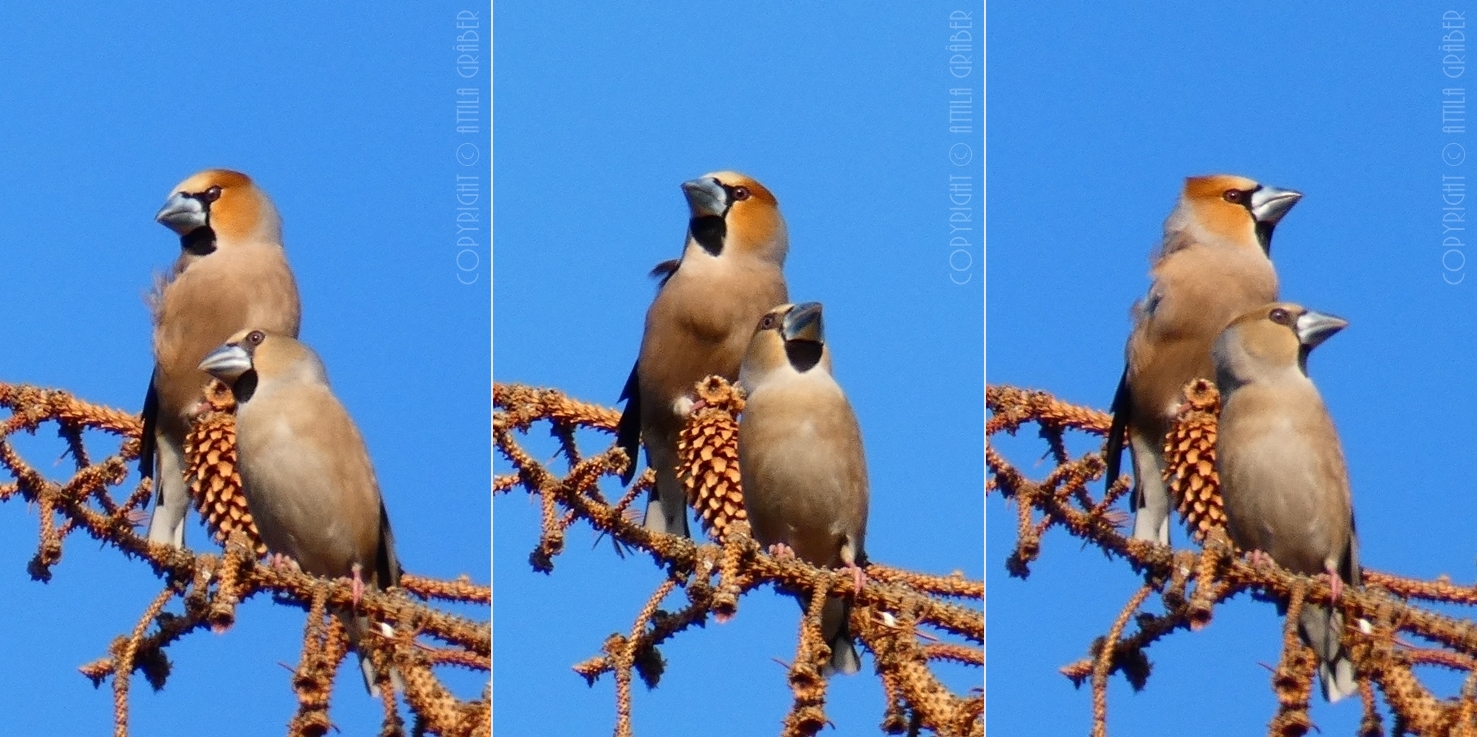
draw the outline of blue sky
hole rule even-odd
[[[1443,164],[1442,149],[1452,142],[1474,151],[1477,138],[1441,132],[1442,88],[1467,87],[1472,70],[1454,81],[1441,73],[1442,11],[1469,6],[1423,2],[1376,10],[1264,3],[1236,7],[1184,6],[1173,12],[1051,2],[994,6],[989,31],[988,380],[1049,390],[1069,401],[1107,409],[1120,374],[1130,306],[1147,288],[1148,255],[1187,175],[1229,171],[1306,194],[1278,227],[1272,252],[1284,298],[1349,319],[1350,327],[1315,351],[1308,365],[1340,431],[1351,475],[1362,559],[1367,568],[1429,578],[1445,572],[1464,585],[1474,580],[1471,522],[1477,507],[1462,461],[1477,451],[1473,435],[1452,421],[1474,410],[1471,346],[1477,333],[1472,280],[1474,265],[1441,245],[1442,176],[1472,176],[1474,163]],[[997,497],[987,505],[989,731],[996,734],[1079,735],[1090,728],[1090,691],[1074,689],[1055,669],[1083,656],[1141,582],[1126,568],[1058,532],[1047,536],[1028,582],[1007,577],[1003,564],[1015,540],[1013,514]],[[1271,606],[1242,597],[1218,610],[1211,626],[1197,634],[1179,633],[1148,651],[1155,668],[1146,691],[1135,695],[1120,677],[1109,690],[1110,732],[1137,735],[1257,735],[1276,712],[1267,669],[1278,659],[1280,624]],[[1351,734],[1361,718],[1358,701],[1330,706],[1315,698],[1312,716],[1325,734]],[[999,443],[1009,457],[1040,477],[1042,443],[1027,434]],[[1418,673],[1445,696],[1459,686],[1451,676],[1426,669]]]
[[[151,220],[173,185],[199,169],[221,165],[246,171],[272,196],[284,220],[287,250],[302,292],[303,338],[322,354],[335,389],[367,437],[404,565],[414,573],[487,582],[490,262],[485,228],[472,255],[457,256],[455,176],[475,172],[487,185],[487,8],[471,4],[483,19],[479,74],[468,81],[455,72],[458,2],[435,2],[368,13],[350,3],[280,4],[265,12],[179,2],[132,10],[77,4],[0,7],[0,151],[0,253],[4,254],[6,317],[0,324],[0,380],[65,388],[92,402],[138,411],[151,368],[149,316],[142,299],[156,273],[172,264],[179,239]],[[0,604],[7,626],[0,657],[16,666],[0,674],[9,734],[97,734],[110,729],[113,697],[107,687],[96,691],[75,668],[104,654],[111,638],[129,629],[161,586],[147,567],[78,536],[70,539],[50,585],[31,582],[24,569],[35,548],[37,518],[18,501],[0,507]],[[202,723],[225,723],[233,735],[281,735],[297,704],[282,663],[296,663],[304,614],[257,598],[241,607],[236,627],[223,637],[198,632],[170,649],[175,670],[164,693],[152,694],[141,678],[133,681],[133,728],[137,734],[196,734]],[[363,693],[358,676],[347,671],[333,702],[335,720],[345,735],[377,732],[380,707]],[[480,133],[460,135],[453,129],[457,88],[482,87]],[[45,431],[20,446],[37,466],[61,479],[60,445]],[[480,693],[482,677],[450,672],[447,679],[464,697]],[[471,140],[481,147],[479,164],[459,166],[456,147]],[[186,539],[198,548],[210,545],[203,527],[191,526]]]
[[[680,255],[688,214],[678,184],[707,172],[734,168],[756,177],[777,195],[790,229],[791,250],[786,269],[792,300],[824,302],[835,373],[856,409],[867,447],[872,493],[867,545],[872,560],[925,571],[982,576],[982,266],[976,229],[971,252],[949,263],[948,175],[979,168],[948,163],[952,143],[979,138],[958,139],[948,132],[947,14],[960,6],[927,1],[878,10],[837,3],[689,11],[504,3],[499,6],[497,36],[495,377],[499,380],[560,388],[581,399],[614,406],[639,347],[643,317],[657,286],[645,274],[657,262]],[[625,631],[662,576],[644,555],[619,559],[583,527],[572,532],[551,576],[532,572],[526,560],[537,540],[538,511],[522,491],[494,503],[495,727],[499,734],[604,734],[614,726],[614,684],[608,676],[591,688],[569,667],[595,654],[610,632]],[[685,633],[663,648],[667,670],[657,690],[635,687],[635,729],[641,736],[776,733],[791,701],[782,661],[793,659],[799,611],[794,601],[764,589],[743,599],[734,621]],[[827,711],[839,735],[876,735],[885,702],[866,654],[861,675],[832,679]],[[979,670],[941,669],[959,691],[979,683]],[[538,428],[528,441],[546,458],[552,449]],[[585,448],[605,447],[610,437],[590,435]]]

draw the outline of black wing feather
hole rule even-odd
[[[1105,489],[1111,487],[1120,476],[1121,458],[1131,412],[1131,400],[1128,382],[1128,370],[1126,366],[1112,404],[1113,421],[1109,431],[1105,453],[1107,468]]]
[[[657,264],[648,275],[653,278],[660,278],[659,289],[667,283],[677,271],[681,263],[681,259],[671,259]]]
[[[620,399],[627,402],[617,427],[617,446],[624,449],[630,460],[630,464],[621,478],[623,485],[628,485],[634,477],[638,464],[641,420],[640,398],[638,372],[639,362],[633,368],[622,392]]]
[[[617,427],[617,446],[624,449],[631,463],[621,478],[623,485],[628,485],[634,477],[637,469],[640,438],[641,414],[638,372],[639,361],[633,368],[620,396],[620,400],[627,402]],[[652,269],[648,276],[660,279],[658,290],[665,286],[677,271],[681,263],[681,258],[661,262]]]
[[[385,505],[382,499],[380,513],[381,539],[375,562],[377,578],[382,588],[386,588],[399,585],[402,570],[394,549],[393,537]]]
[[[143,425],[140,441],[140,448],[138,462],[139,473],[142,478],[154,478],[154,458],[156,451],[156,432],[158,423],[159,405],[158,393],[152,375],[141,412]]]

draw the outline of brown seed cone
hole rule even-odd
[[[238,471],[234,414],[235,402],[230,390],[217,380],[207,386],[205,402],[186,438],[186,473],[194,503],[215,539],[223,544],[232,530],[241,529],[253,545],[258,557],[268,552],[261,540],[247,505]]]
[[[1180,513],[1196,542],[1203,542],[1210,530],[1225,527],[1226,522],[1215,465],[1216,455],[1217,419],[1220,409],[1220,397],[1214,385],[1207,380],[1197,379],[1184,388],[1185,400],[1166,439],[1164,451],[1166,465],[1165,478]]]
[[[702,404],[689,417],[678,439],[679,462],[678,475],[684,485],[688,502],[698,513],[705,532],[710,538],[721,541],[729,523],[748,519],[743,503],[738,458],[738,424],[736,417],[743,409],[744,401],[740,390],[720,377],[711,376],[696,384],[696,394]]]

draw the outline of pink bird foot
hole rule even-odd
[[[674,401],[673,406],[674,413],[678,416],[685,419],[690,417],[702,408],[706,406],[705,400],[687,395],[683,395]]]
[[[351,569],[352,573],[352,603],[356,609],[364,593],[364,584],[362,578],[362,566],[358,563],[354,563]]]
[[[1343,583],[1341,578],[1334,570],[1330,569],[1326,573],[1330,580],[1331,598],[1332,602],[1337,602],[1342,594],[1343,588]]]
[[[854,594],[859,594],[863,588],[867,579],[863,569],[853,563],[846,565],[846,568],[851,574],[853,578],[854,590]]]
[[[1250,564],[1254,567],[1268,567],[1274,565],[1275,563],[1269,554],[1259,549],[1255,549],[1247,553],[1247,557]]]
[[[187,418],[192,421],[198,418],[206,412],[211,409],[211,405],[207,399],[201,398],[188,406],[185,413]]]
[[[129,525],[133,527],[140,527],[146,524],[150,517],[149,513],[143,510],[135,509],[131,509],[126,513],[125,518]]]
[[[770,556],[780,561],[792,560],[796,557],[793,549],[783,543],[775,543],[768,547],[767,551]]]

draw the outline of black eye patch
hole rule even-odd
[[[220,198],[222,191],[221,187],[217,186],[213,186],[204,191],[195,193],[186,193],[185,196],[202,202],[208,211],[210,204],[216,201]]]
[[[1252,209],[1252,195],[1263,187],[1259,185],[1252,189],[1241,190],[1235,189],[1228,189],[1222,194],[1223,199],[1229,203],[1240,205],[1250,210]]]

